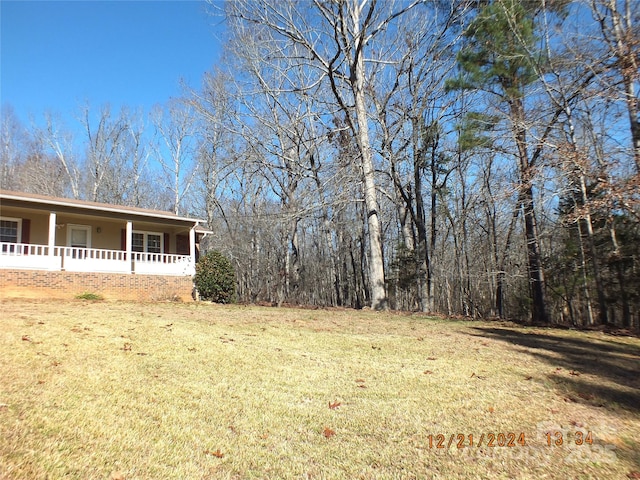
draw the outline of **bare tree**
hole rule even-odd
[[[314,194],[312,177],[317,177],[320,163],[316,157],[323,139],[320,117],[322,94],[319,90],[300,89],[299,85],[309,85],[313,83],[312,73],[304,66],[296,62],[296,44],[291,45],[289,54],[267,33],[256,35],[255,31],[237,29],[235,38],[231,45],[237,67],[235,76],[239,107],[238,122],[243,128],[238,132],[252,153],[245,159],[254,163],[252,168],[266,179],[270,191],[280,202],[278,221],[281,225],[281,264],[274,267],[278,270],[278,304],[285,300],[298,301],[301,294],[302,251],[299,232],[303,219],[323,205]],[[273,58],[269,64],[264,63],[264,57]],[[306,290],[315,290],[313,286],[307,285]]]
[[[63,196],[68,193],[69,179],[62,165],[55,156],[46,151],[37,129],[35,134],[24,128],[10,107],[5,106],[2,110],[1,119],[0,183],[0,188],[56,196]]]
[[[231,79],[220,71],[205,74],[201,90],[191,92],[191,102],[200,119],[197,123],[199,131],[200,144],[197,148],[198,169],[195,198],[199,205],[201,210],[205,212],[209,225],[213,225],[217,216],[225,217],[225,210],[220,201],[224,191],[227,179],[233,176],[234,166],[237,155],[234,139],[232,122],[236,115],[235,110],[235,103],[230,89]]]
[[[198,167],[194,160],[196,140],[195,135],[195,117],[193,107],[188,101],[181,99],[171,99],[165,107],[157,106],[152,113],[152,121],[156,129],[155,158],[161,166],[166,179],[166,187],[171,196],[171,204],[170,209],[176,214],[180,212],[182,208],[181,204],[191,188]]]
[[[27,149],[28,140],[28,136],[27,132],[18,119],[13,109],[9,105],[4,105],[0,113],[0,185],[2,189],[19,190],[20,186],[17,181],[17,172],[20,164]]]
[[[121,203],[126,205],[145,208],[159,209],[163,207],[158,190],[158,173],[153,171],[151,163],[152,147],[148,139],[143,113],[139,111],[129,113],[126,132],[123,141],[123,157],[126,163],[118,180],[122,189]]]
[[[52,114],[45,114],[45,121],[46,125],[45,129],[37,133],[43,144],[52,151],[56,158],[63,167],[68,178],[68,182],[72,197],[77,199],[81,198],[81,182],[82,176],[78,161],[74,153],[74,140],[72,134],[61,130],[59,119],[54,119]]]
[[[640,174],[640,104],[637,91],[640,80],[640,31],[639,27],[640,13],[640,3],[636,0],[591,0],[591,7],[593,15],[600,26],[603,43],[606,48],[602,52],[601,62],[604,67],[596,66],[602,73],[603,86],[607,91],[616,90],[621,83],[622,90],[616,97],[621,99],[625,103],[628,115],[632,146],[636,172]]]
[[[87,196],[89,200],[111,203],[121,203],[122,196],[120,191],[124,172],[124,167],[127,162],[124,150],[125,139],[129,121],[127,112],[123,109],[117,117],[112,117],[110,106],[106,105],[101,108],[96,118],[92,118],[91,108],[87,104],[83,110],[81,122],[86,134],[87,146],[84,168],[87,172],[88,190]]]
[[[357,143],[362,179],[362,189],[366,210],[370,256],[369,273],[372,308],[382,309],[387,307],[380,213],[377,197],[373,151],[371,147],[370,128],[368,119],[369,103],[367,99],[367,54],[373,50],[377,40],[383,36],[391,24],[419,3],[404,4],[393,2],[379,4],[375,1],[357,2],[353,0],[332,3],[317,1],[311,3],[290,1],[274,3],[266,0],[255,1],[231,2],[227,12],[230,21],[247,22],[270,30],[278,41],[294,43],[300,50],[296,60],[314,70],[316,81],[328,81],[337,103]],[[302,85],[301,89],[313,88],[313,85]]]
[[[445,174],[443,143],[445,118],[450,115],[451,101],[444,90],[444,80],[455,65],[455,58],[450,54],[461,37],[460,23],[467,13],[467,2],[435,3],[428,6],[428,15],[421,9],[408,12],[403,23],[397,27],[403,44],[395,42],[387,46],[390,51],[383,56],[388,59],[384,68],[373,68],[372,85],[372,100],[375,105],[381,155],[387,161],[389,172],[397,195],[398,217],[401,224],[402,243],[412,264],[404,264],[401,268],[413,270],[411,276],[416,282],[419,306],[422,311],[435,311],[435,280],[433,276],[432,254],[437,240],[436,212],[439,194],[444,188]],[[425,200],[430,185],[430,202]]]

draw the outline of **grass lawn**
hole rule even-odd
[[[613,479],[640,478],[640,339],[599,333],[522,327],[507,323],[456,321],[369,311],[287,309],[201,304],[5,300],[1,303],[0,358],[0,479],[308,479],[512,478]]]

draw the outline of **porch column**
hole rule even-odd
[[[189,233],[190,253],[191,259],[191,263],[195,269],[196,260],[195,243],[195,229],[197,225],[197,224],[190,229]]]
[[[55,265],[54,251],[55,247],[56,227],[56,218],[57,216],[55,212],[50,212],[49,219],[48,242],[48,255],[50,260],[50,264],[49,268],[53,270],[58,270],[61,268],[61,264],[59,265]]]
[[[127,220],[126,227],[126,237],[125,241],[126,249],[126,257],[130,263],[130,268],[128,272],[133,273],[134,269],[134,265],[132,255],[132,222]]]

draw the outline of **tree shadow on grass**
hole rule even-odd
[[[636,419],[640,413],[640,342],[626,343],[615,338],[601,334],[596,336],[568,335],[531,328],[518,329],[489,327],[473,327],[477,332],[474,336],[502,341],[511,344],[517,350],[540,360],[550,366],[550,371],[542,373],[549,381],[553,382],[558,393],[564,397],[565,401],[588,404],[615,410],[617,415],[630,415]],[[640,471],[640,443],[637,438],[625,438],[626,447],[615,451],[619,459],[627,461],[635,471]]]
[[[554,367],[569,370],[568,374],[553,373],[547,376],[567,392],[569,401],[581,402],[585,400],[589,403],[606,406],[618,405],[635,413],[640,413],[640,344],[629,344],[605,337],[597,339],[548,334],[534,329],[515,330],[510,328],[473,327],[478,332],[477,336],[488,337],[510,343],[523,349],[528,354],[537,358]],[[598,377],[595,382],[586,380],[582,375]]]

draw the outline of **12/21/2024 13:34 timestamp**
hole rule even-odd
[[[460,449],[467,447],[523,447],[527,445],[527,439],[524,432],[508,432],[506,433],[483,433],[479,435],[458,433],[448,435],[442,434],[429,434],[427,437],[429,449],[448,449],[452,447]],[[573,444],[577,446],[593,444],[593,434],[589,431],[584,432],[580,431],[573,432],[573,435],[559,431],[547,431],[544,438],[548,447],[559,447],[565,444]]]

